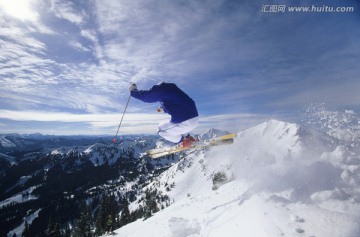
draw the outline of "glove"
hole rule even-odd
[[[129,90],[130,92],[134,90],[137,90],[137,87],[135,83],[134,83],[129,86]]]

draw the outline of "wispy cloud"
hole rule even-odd
[[[39,16],[38,12],[33,11],[32,6],[33,1],[26,1],[24,2],[20,0],[15,0],[13,1],[6,1],[8,2],[2,1],[0,3],[0,8],[7,14],[23,21],[29,21],[34,22],[38,20]]]
[[[60,125],[60,128],[64,123],[73,124],[73,123],[80,124],[82,127],[87,126],[88,132],[107,133],[115,132],[120,120],[122,116],[120,113],[107,114],[101,113],[94,113],[80,114],[59,112],[39,111],[26,111],[0,110],[0,120],[8,120],[12,121],[25,122],[29,128],[27,129],[33,129],[35,126],[39,131],[43,129],[34,125],[40,122],[49,123],[54,122]],[[260,116],[256,114],[223,114],[225,115],[209,116],[201,116],[200,125],[194,132],[201,133],[210,128],[216,128],[237,132],[246,128],[262,122],[272,117],[265,115]],[[158,128],[158,123],[169,119],[169,116],[164,114],[146,113],[127,113],[124,118],[121,128],[121,132],[124,134],[156,133]],[[58,131],[63,135],[64,131]]]
[[[203,118],[199,128],[214,126],[242,128],[244,124],[251,124],[278,113],[289,114],[313,97],[320,101],[328,101],[335,107],[351,106],[360,109],[358,91],[360,86],[358,82],[360,46],[357,39],[360,34],[358,27],[359,19],[355,14],[322,14],[261,13],[261,2],[220,0],[197,1],[129,1],[98,0],[89,2],[79,1],[51,0],[47,1],[30,1],[29,7],[37,17],[32,20],[16,18],[0,7],[0,109],[15,112],[59,113],[65,116],[88,114],[112,116],[121,112],[129,93],[127,89],[130,82],[137,82],[139,88],[147,89],[161,80],[175,82],[193,97]],[[145,114],[151,113],[156,105],[144,104],[133,100],[128,112]],[[111,122],[96,120],[84,122],[94,129]],[[147,127],[135,119],[131,127],[148,131],[157,121]],[[316,4],[316,1],[306,0],[300,4]],[[49,121],[69,124],[63,121]],[[136,128],[136,122],[142,125]]]
[[[80,10],[76,10],[74,9],[75,5],[74,3],[70,1],[56,0],[51,0],[51,6],[50,10],[53,12],[56,17],[64,19],[68,21],[77,25],[82,25],[85,21],[86,16],[87,18],[85,11],[81,9]]]

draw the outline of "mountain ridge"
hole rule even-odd
[[[199,151],[189,155],[158,177],[156,185],[174,183],[175,187],[167,193],[175,200],[174,204],[146,220],[138,220],[115,231],[115,236],[143,236],[144,234],[158,236],[294,236],[302,235],[315,236],[355,237],[360,234],[359,218],[360,202],[359,182],[360,166],[346,165],[342,160],[346,159],[346,154],[338,151],[345,148],[343,144],[323,133],[312,130],[296,124],[274,120],[270,120],[240,132],[232,145],[213,148],[209,152]],[[357,169],[358,174],[350,173],[349,170]],[[355,160],[360,161],[359,155]]]

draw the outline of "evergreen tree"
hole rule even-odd
[[[52,217],[50,217],[47,230],[45,232],[46,235],[50,237],[60,237],[61,235],[61,233],[60,228],[58,223],[53,222],[53,221]]]
[[[119,210],[119,208],[114,195],[110,195],[102,199],[97,215],[96,222],[96,235],[100,235],[106,232],[110,232],[114,230],[119,227],[117,219]]]
[[[109,215],[107,219],[106,226],[106,232],[112,232],[114,229],[114,219],[112,215]]]
[[[30,237],[31,236],[30,233],[29,229],[29,225],[27,221],[25,221],[25,226],[24,230],[22,234],[22,237]]]
[[[147,218],[151,217],[153,213],[155,213],[159,211],[156,200],[157,196],[157,189],[154,189],[154,191],[150,191],[148,188],[146,191],[145,189],[145,216],[143,217]]]
[[[81,214],[79,219],[77,220],[76,225],[74,236],[75,237],[89,237],[93,236],[91,230],[91,222],[92,224],[91,213],[89,207],[85,204],[83,204]]]
[[[108,223],[107,221],[108,227],[108,232],[112,232],[113,231],[119,227],[117,224],[116,218],[118,217],[119,207],[114,195],[110,195],[108,201],[109,214],[108,219]]]
[[[64,235],[62,236],[67,237],[71,237],[72,236],[70,227],[68,226],[70,225],[66,225],[64,233]]]
[[[105,233],[105,226],[104,222],[105,216],[105,206],[104,201],[103,199],[100,203],[100,205],[97,213],[96,224],[95,222],[96,229],[95,233],[96,235],[100,235],[104,233]]]
[[[131,222],[131,217],[129,209],[129,205],[128,201],[125,196],[122,200],[121,204],[122,210],[120,218],[120,226],[126,225],[127,224]]]
[[[47,228],[45,232],[47,236],[50,236],[50,234],[54,228],[54,225],[52,217],[50,216],[48,223],[48,224]]]
[[[145,215],[145,210],[143,206],[141,205],[139,205],[139,207],[131,213],[131,221],[135,221],[136,220],[144,217]]]

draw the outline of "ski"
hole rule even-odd
[[[222,136],[210,139],[205,140],[201,140],[195,143],[188,147],[174,146],[175,147],[165,148],[160,148],[149,150],[146,153],[149,157],[154,159],[162,157],[168,155],[191,149],[196,149],[215,146],[223,145],[228,144],[232,144],[237,134],[235,133],[231,133]]]

